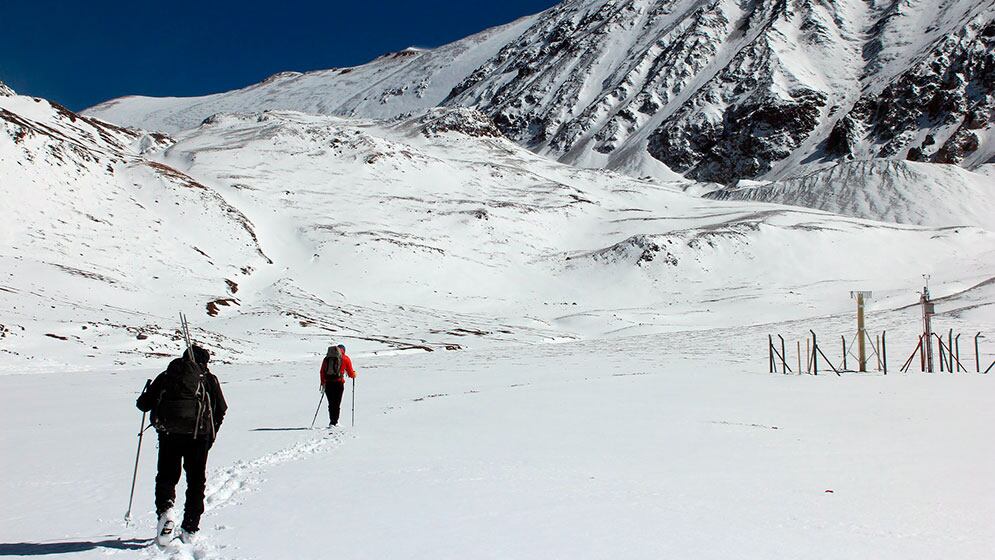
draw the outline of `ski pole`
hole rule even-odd
[[[355,422],[355,392],[356,380],[354,376],[352,379],[352,414],[351,423],[354,428]]]
[[[142,443],[143,435],[145,431],[145,422],[147,413],[143,411],[140,429],[138,436],[138,445],[136,455],[135,464],[131,486],[128,509],[125,516],[126,526],[129,526],[131,521],[131,514],[133,503],[134,490],[136,485],[140,454]],[[148,379],[142,393],[144,394],[148,389],[151,384],[152,380]]]
[[[316,421],[317,416],[320,410],[324,397],[325,395],[323,390],[321,394],[318,405],[315,412],[311,425],[311,429],[313,429]]]

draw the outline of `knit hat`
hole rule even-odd
[[[191,348],[184,352],[183,356],[185,359],[189,359],[189,353],[192,349],[194,360],[198,364],[206,365],[210,359],[210,352],[202,347],[194,345]]]

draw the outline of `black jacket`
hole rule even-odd
[[[166,371],[158,375],[148,388],[139,397],[135,405],[142,411],[151,412],[152,423],[160,433],[194,436],[198,439],[213,439],[220,428],[227,410],[227,406],[217,377],[210,372],[205,364],[194,364],[188,360],[178,357],[170,363]],[[205,392],[198,391],[202,386]]]

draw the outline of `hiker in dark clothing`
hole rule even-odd
[[[345,345],[329,346],[326,356],[322,362],[320,370],[320,390],[324,392],[327,398],[329,414],[329,427],[336,426],[340,415],[340,406],[344,391],[346,375],[354,379],[356,375],[350,358],[345,354]]]
[[[172,360],[165,372],[158,375],[148,388],[138,399],[136,405],[141,411],[151,411],[151,419],[158,432],[159,449],[155,491],[156,512],[159,518],[157,541],[164,545],[175,537],[173,533],[175,521],[172,511],[175,498],[175,487],[180,477],[181,465],[186,474],[187,488],[180,538],[186,542],[193,540],[199,528],[200,518],[204,510],[207,456],[227,411],[227,406],[217,377],[208,371],[209,351],[194,345],[183,357]],[[193,361],[189,358],[192,349]]]

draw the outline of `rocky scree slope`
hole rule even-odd
[[[0,295],[2,352],[19,368],[45,367],[54,363],[86,364],[90,359],[106,365],[109,352],[119,364],[173,350],[178,338],[172,318],[176,310],[229,298],[240,280],[268,262],[246,217],[212,190],[175,169],[147,159],[148,154],[173,142],[165,135],[124,128],[81,115],[43,99],[14,95],[0,98],[0,194],[5,202],[5,218],[0,225]]]

